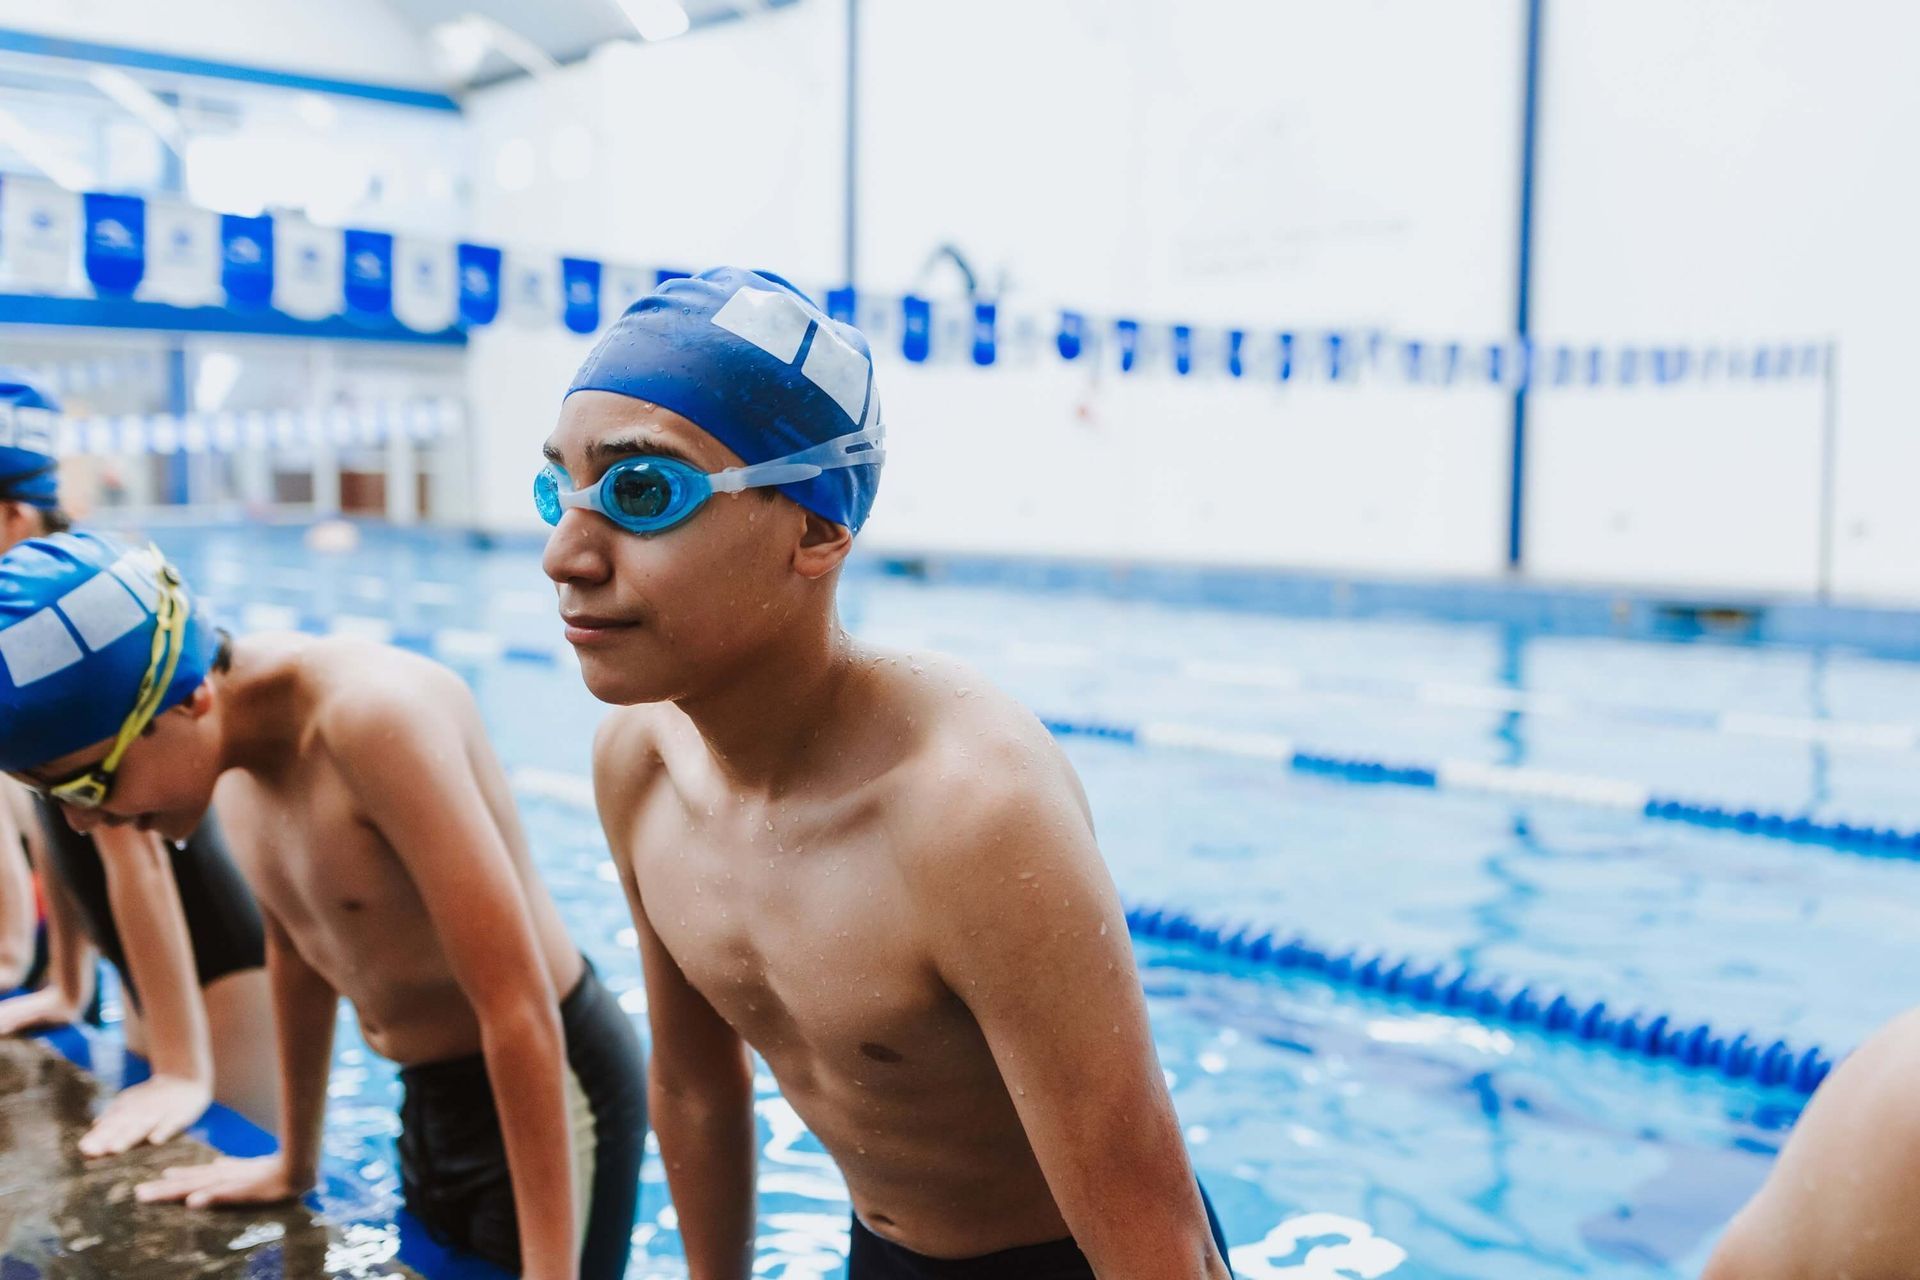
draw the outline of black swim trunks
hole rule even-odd
[[[399,1159],[407,1210],[442,1244],[482,1258],[516,1275],[520,1272],[520,1238],[503,1135],[483,1056],[404,1068]],[[586,1199],[586,1220],[581,1259],[581,1280],[621,1280],[628,1262],[646,1128],[646,1088],[643,1052],[630,1020],[589,964],[577,985],[559,1005],[569,1066],[569,1120],[574,1122],[576,1191]]]
[[[847,1274],[848,1280],[1096,1280],[1093,1266],[1071,1238],[1004,1250],[971,1258],[937,1259],[915,1253],[874,1234],[855,1216],[852,1222],[852,1239]],[[1224,1261],[1229,1249],[1210,1199],[1202,1186],[1201,1193],[1211,1232]]]
[[[232,973],[265,966],[264,930],[259,909],[246,883],[232,861],[215,820],[210,812],[181,849],[168,846],[201,988]],[[47,854],[42,874],[58,878],[76,904],[89,939],[104,958],[114,966],[136,1010],[139,1006],[138,990],[127,968],[124,947],[110,907],[105,867],[91,837],[73,830],[56,804],[38,794],[34,796]]]

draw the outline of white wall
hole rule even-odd
[[[1615,0],[1608,4],[1548,6],[1536,295],[1537,329],[1586,339],[1836,337],[1841,346],[1835,590],[1843,596],[1920,600],[1920,507],[1910,495],[1920,456],[1911,368],[1920,325],[1912,294],[1920,281],[1920,179],[1901,147],[1920,130],[1920,80],[1911,74],[1911,51],[1920,46],[1920,9],[1861,0],[1696,0]],[[1797,384],[1709,393],[1664,391],[1536,396],[1529,542],[1539,576],[1813,591],[1817,579],[1821,397],[1816,386]]]
[[[0,0],[0,26],[40,34],[351,80],[430,89],[440,88],[417,33],[380,0],[121,0]]]
[[[1006,308],[1049,309],[1063,302],[1156,320],[1275,327],[1349,325],[1492,337],[1509,323],[1519,35],[1516,5],[1500,0],[1434,6],[1409,0],[1353,3],[1111,0],[973,0],[968,4],[870,0],[862,9],[862,282],[891,291],[913,287],[930,252],[944,241],[959,246]],[[1503,548],[1504,400],[1493,392],[1281,386],[1272,381],[1083,374],[1043,360],[1037,370],[885,367],[892,456],[868,542],[883,546],[1461,573],[1493,573]],[[996,467],[998,453],[1035,459]]]
[[[545,84],[522,79],[475,93],[466,101],[474,190],[470,234],[485,242],[690,270],[726,263],[778,270],[806,284],[837,275],[841,240],[843,105],[843,12],[837,0],[809,1],[657,44],[609,46]],[[536,528],[529,495],[540,443],[554,424],[562,394],[591,341],[562,333],[502,324],[472,335],[469,364],[477,518],[487,528]],[[531,182],[513,181],[511,154],[530,146],[538,161]],[[588,137],[554,143],[583,120],[598,122]],[[585,157],[566,157],[566,147],[585,141]]]

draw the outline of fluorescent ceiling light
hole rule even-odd
[[[619,0],[620,7],[641,37],[649,41],[665,40],[684,34],[690,29],[691,21],[685,8],[676,0]]]

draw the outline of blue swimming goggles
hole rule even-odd
[[[534,501],[539,515],[547,525],[557,525],[568,508],[581,508],[597,512],[624,530],[639,534],[659,534],[688,520],[712,495],[796,483],[811,479],[828,470],[883,463],[884,425],[878,425],[866,431],[842,436],[799,452],[757,464],[708,473],[677,459],[655,456],[630,457],[610,466],[596,484],[577,490],[567,488],[567,475],[555,465],[547,465],[534,479]]]

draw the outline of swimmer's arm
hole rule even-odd
[[[0,796],[0,990],[11,990],[21,985],[32,965],[34,942],[35,910],[32,874],[24,853],[18,808],[5,796]],[[18,789],[11,782],[0,780],[0,788],[10,792]]]
[[[165,1143],[198,1119],[212,1099],[213,1063],[206,1012],[171,856],[158,837],[129,827],[101,826],[93,835],[105,871],[109,906],[124,945],[129,973],[141,997],[141,1011],[150,1033],[151,1079],[120,1094],[81,1144],[83,1155],[118,1154],[142,1142]]]
[[[262,904],[265,950],[281,1081],[280,1102],[281,1163],[290,1191],[295,1195],[317,1184],[327,1091],[339,997],[334,986],[302,957],[282,925]]]
[[[1228,1275],[1215,1247],[1154,1047],[1122,911],[1071,776],[1034,782],[1030,762],[992,795],[970,794],[963,811],[946,813],[940,828],[922,828],[913,874],[917,921],[932,945],[938,973],[979,1021],[1061,1213],[1101,1280],[1217,1280]]]
[[[565,1053],[556,995],[513,860],[477,781],[457,729],[447,724],[444,705],[402,698],[366,698],[340,712],[332,742],[357,799],[413,878],[456,982],[472,1006],[481,1031],[482,1050],[503,1133],[521,1239],[523,1274],[528,1280],[572,1279],[578,1268],[575,1220],[576,1189],[572,1181],[571,1134],[565,1102]]]
[[[87,938],[79,909],[61,878],[49,870],[37,813],[26,814],[31,821],[21,828],[34,864],[42,868],[42,887],[45,900],[48,966],[46,982],[40,989],[0,1003],[0,1033],[13,1034],[40,1027],[64,1025],[81,1019],[93,998],[97,955]]]
[[[622,874],[636,926],[646,984],[653,1050],[648,1062],[649,1113],[658,1139],[692,1280],[746,1280],[751,1271],[755,1221],[756,1138],[750,1061],[743,1040],[686,979],[649,925],[623,859]]]
[[[751,1271],[755,1218],[756,1139],[750,1063],[744,1042],[690,983],[651,927],[632,871],[637,761],[648,754],[633,738],[637,727],[619,713],[603,722],[595,741],[595,792],[602,823],[635,925],[647,993],[652,1049],[648,1062],[649,1115],[660,1145],[691,1280],[746,1280]]]

